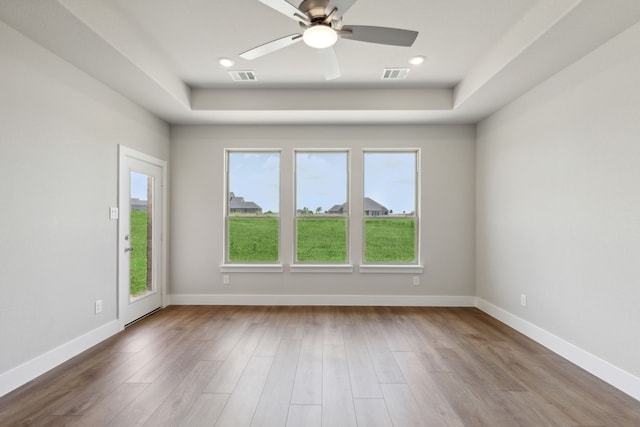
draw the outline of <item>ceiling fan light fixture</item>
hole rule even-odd
[[[305,30],[303,34],[303,40],[308,46],[319,49],[327,48],[332,46],[336,43],[338,36],[335,30],[326,25],[314,25]]]

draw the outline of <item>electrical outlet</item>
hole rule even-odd
[[[98,314],[102,312],[103,306],[102,308],[103,301],[101,300],[96,300],[95,303],[95,314]]]
[[[420,280],[419,276],[413,276],[413,285],[415,286],[419,286],[420,284]]]
[[[527,305],[527,295],[525,294],[521,294],[520,297],[520,302],[521,306],[526,307]]]
[[[223,275],[223,284],[225,285],[229,285],[230,283],[229,275]]]

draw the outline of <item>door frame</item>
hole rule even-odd
[[[122,213],[122,207],[130,202],[127,198],[128,191],[122,191],[123,182],[128,182],[127,176],[130,172],[124,168],[125,159],[130,158],[157,166],[161,169],[161,193],[162,201],[161,214],[160,261],[161,265],[158,271],[158,284],[161,301],[161,307],[165,308],[169,304],[166,287],[167,283],[167,222],[168,205],[167,200],[167,162],[123,145],[119,144],[118,149],[118,200],[119,212]],[[124,272],[122,266],[122,260],[125,248],[129,246],[129,242],[125,241],[124,237],[127,230],[123,230],[122,221],[118,219],[117,272],[117,298],[118,304],[117,317],[121,331],[125,326],[125,315],[129,299],[130,290],[123,285],[128,282],[124,275],[129,275],[129,271]]]

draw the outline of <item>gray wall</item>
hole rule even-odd
[[[636,25],[481,123],[478,128],[477,151],[477,293],[479,297],[544,329],[549,332],[636,376],[640,374],[640,198],[640,25]],[[520,293],[528,294],[528,307],[520,307]]]
[[[172,242],[170,293],[176,295],[252,294],[281,295],[319,294],[324,295],[427,295],[474,296],[474,192],[475,126],[308,126],[237,127],[211,126],[176,126],[172,129],[171,160],[171,218]],[[284,273],[255,274],[230,273],[230,286],[223,285],[220,268],[223,258],[223,229],[224,171],[224,148],[282,148],[282,207],[293,207],[292,158],[293,148],[324,148],[351,148],[351,200],[362,197],[362,148],[420,147],[422,154],[422,261],[425,267],[420,286],[412,286],[412,274],[361,274],[356,271],[348,274],[310,274],[289,272],[293,234],[290,212],[283,211],[282,233]],[[353,261],[357,264],[361,243],[361,230],[352,231]]]
[[[117,205],[118,177],[118,143],[164,159],[169,157],[169,131],[168,126],[106,87],[22,36],[0,22],[0,370],[0,374],[116,319],[116,265],[117,221],[109,220],[108,207]],[[103,299],[104,312],[94,315],[94,302]]]

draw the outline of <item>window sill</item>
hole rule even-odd
[[[349,264],[292,264],[290,267],[290,272],[293,273],[353,273],[353,266]]]
[[[220,266],[220,271],[223,273],[283,273],[283,264],[224,264]]]
[[[424,270],[424,267],[420,265],[359,265],[359,272],[363,274],[370,273],[376,273],[405,274],[422,274]]]

